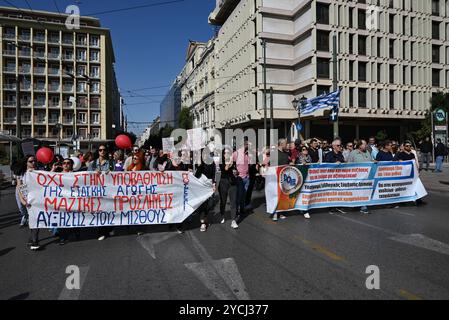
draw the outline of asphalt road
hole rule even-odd
[[[19,228],[16,204],[11,190],[3,190],[0,199],[0,299],[242,299],[449,299],[449,219],[447,207],[448,193],[431,192],[426,199],[427,205],[420,207],[405,205],[395,209],[375,208],[370,215],[362,215],[357,210],[345,214],[331,215],[326,211],[313,212],[310,221],[293,213],[284,220],[272,222],[265,212],[263,193],[255,194],[254,205],[257,209],[242,222],[238,230],[230,229],[230,220],[221,226],[216,215],[214,223],[206,233],[200,233],[196,216],[186,233],[179,234],[165,226],[146,227],[147,234],[138,237],[132,229],[118,228],[116,236],[101,242],[97,240],[95,230],[82,230],[82,239],[59,246],[46,230],[41,232],[43,250],[32,253],[26,246],[28,230]],[[80,271],[80,290],[66,290],[66,267],[76,265]],[[365,283],[368,275],[365,270],[372,264],[379,268],[380,290],[367,290]]]

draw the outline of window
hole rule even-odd
[[[91,87],[91,92],[95,93],[99,93],[100,91],[100,83],[98,82],[92,82]]]
[[[96,129],[92,129],[92,136],[95,140],[96,139],[100,138],[100,130],[95,128]]]
[[[381,72],[382,66],[383,65],[379,64],[377,66],[377,82],[379,82],[380,83],[382,78],[381,76]]]
[[[329,32],[323,31],[318,31],[317,34],[317,50],[329,52]]]
[[[389,31],[390,33],[394,33],[394,14],[390,14],[389,17]]]
[[[432,62],[435,63],[440,63],[440,46],[434,45],[432,45]]]
[[[367,89],[361,88],[359,88],[358,97],[358,104],[359,108],[366,108],[366,99]]]
[[[439,40],[440,38],[439,22],[432,22],[432,39]]]
[[[366,81],[366,73],[367,63],[365,62],[359,62],[358,79],[358,81]]]
[[[358,9],[358,29],[366,30],[366,11],[363,9]]]
[[[436,69],[432,69],[432,86],[435,87],[440,87],[440,70]]]
[[[366,36],[363,36],[359,35],[358,40],[358,54],[361,55],[366,55],[366,46],[367,48],[366,40]]]
[[[100,37],[91,35],[90,38],[90,46],[97,47],[99,46],[99,38]]]
[[[78,123],[85,124],[87,122],[86,117],[86,113],[84,112],[79,112],[78,115],[77,119]]]
[[[394,41],[395,40],[391,39],[389,41],[389,56],[392,60],[394,57]]]
[[[86,50],[79,50],[81,49],[77,50],[77,60],[82,61],[86,61]]]
[[[317,77],[320,78],[324,78],[329,79],[330,75],[330,64],[328,59],[317,58]]]
[[[91,51],[90,54],[91,52],[90,60],[93,61],[98,62],[100,58],[99,59],[100,54],[99,56],[99,51]]]
[[[390,110],[394,110],[395,96],[395,92],[394,90],[390,90],[389,95],[389,108]]]
[[[96,78],[100,77],[100,68],[98,66],[94,66],[92,67],[91,68],[91,77]]]
[[[78,82],[77,86],[77,90],[78,92],[82,92],[82,93],[86,92],[86,82]]]
[[[324,4],[320,3],[317,3],[316,9],[317,11],[317,23],[321,24],[325,24],[328,25],[329,23],[329,5]]]
[[[91,118],[92,124],[100,124],[100,114],[98,113],[92,113],[92,117]]]
[[[439,0],[432,0],[432,15],[438,16],[439,14]]]
[[[86,75],[86,66],[82,65],[81,66],[77,66],[77,76],[81,76]]]
[[[390,84],[393,84],[395,80],[394,73],[395,69],[395,65],[390,65],[389,68],[389,80]]]
[[[350,61],[349,64],[349,80],[352,81],[354,80],[354,61]]]

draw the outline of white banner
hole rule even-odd
[[[307,210],[317,208],[346,207],[355,207],[377,205],[414,201],[428,195],[420,179],[416,165],[414,161],[405,161],[403,162],[355,163],[341,164],[316,164],[300,166],[290,166],[270,167],[266,175],[265,191],[267,206],[267,212],[271,213],[292,210]]]
[[[114,172],[107,174],[98,174],[93,172],[73,173],[56,173],[40,171],[34,171],[26,174],[25,179],[27,195],[30,228],[64,228],[110,226],[127,225],[147,225],[181,223],[212,195],[213,186],[208,179],[198,179],[190,172],[151,172],[147,171],[133,172]]]

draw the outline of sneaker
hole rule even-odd
[[[236,229],[238,228],[238,225],[236,221],[234,219],[231,223],[231,228]]]
[[[272,220],[274,221],[278,221],[278,214],[276,213],[274,214],[273,215]]]
[[[37,244],[32,244],[30,247],[30,248],[32,251],[36,251],[40,249],[40,246]]]
[[[100,236],[98,239],[98,241],[102,241],[107,237],[105,236]]]
[[[304,218],[306,219],[310,219],[311,218],[309,213],[308,212],[304,214]]]
[[[282,220],[285,220],[287,217],[285,215],[281,215],[278,217]]]
[[[220,224],[224,224],[225,223],[225,219],[224,216],[220,222]]]
[[[179,234],[183,234],[184,232],[184,230],[180,227],[177,228],[177,233]]]
[[[200,231],[202,232],[206,232],[207,228],[207,225],[203,223],[202,225],[201,223]]]
[[[367,210],[369,209],[364,208],[359,210],[361,211],[360,212],[363,214],[369,214],[371,213]]]

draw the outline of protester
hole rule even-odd
[[[392,143],[392,147],[391,151],[394,159],[395,155],[399,152],[399,146],[397,141],[393,140]]]
[[[448,155],[447,149],[446,148],[442,142],[441,139],[437,139],[437,143],[436,144],[434,153],[435,155],[435,163],[436,163],[434,172],[441,173],[444,159],[444,157]]]
[[[320,161],[320,156],[318,140],[316,139],[312,139],[310,143],[310,148],[308,149],[308,153],[310,156],[313,164],[314,163],[319,163]]]
[[[245,193],[245,211],[248,212],[253,212],[253,208],[251,203],[252,195],[254,188],[256,184],[256,181],[259,170],[259,165],[258,161],[256,148],[250,144],[249,144],[248,148],[249,148],[248,152],[249,166],[248,170],[249,182],[248,187]]]
[[[89,171],[97,172],[99,174],[104,173],[108,173],[114,170],[114,166],[113,162],[108,159],[108,151],[106,146],[101,144],[98,149],[98,158],[92,161],[88,168],[88,172]],[[114,236],[114,232],[112,227],[98,227],[98,233],[99,235],[98,240],[100,241],[104,240],[108,236]]]
[[[380,144],[380,148],[381,147],[375,159],[375,160],[380,162],[393,161],[392,146],[392,142],[388,140],[386,140]]]
[[[147,168],[151,171],[155,171],[155,162],[157,158],[158,154],[158,151],[153,147],[151,147],[149,153],[149,157],[147,161]]]
[[[348,157],[348,162],[351,163],[363,163],[372,162],[373,160],[371,153],[367,150],[367,144],[365,140],[359,140],[357,144],[355,146],[355,150],[352,151]],[[360,212],[364,214],[368,214],[370,213],[367,207],[368,206],[362,206],[360,210]]]
[[[332,151],[327,153],[324,157],[323,162],[324,163],[334,163],[338,164],[345,163],[345,161],[343,155],[341,151],[342,147],[342,143],[340,139],[335,139],[332,143]],[[338,213],[336,212],[343,213],[347,213],[341,208],[331,208],[329,212],[331,214]]]
[[[394,160],[395,161],[406,161],[415,160],[416,162],[416,158],[413,152],[412,151],[412,146],[411,142],[407,140],[404,143],[402,146],[402,151],[400,148],[400,151],[395,155]]]
[[[206,152],[202,152],[202,153],[206,159],[201,158],[201,162],[196,171],[195,174],[196,177],[199,178],[203,175],[208,179],[212,181],[213,188],[213,192],[215,193],[215,189],[216,167],[213,161],[213,154]],[[199,208],[198,211],[200,214],[200,220],[201,224],[200,229],[201,232],[206,232],[209,225],[208,218],[209,211],[213,210],[214,204],[213,197],[211,197],[203,203]]]
[[[367,148],[368,152],[370,152],[373,159],[375,159],[379,151],[377,147],[376,140],[376,138],[372,136],[369,139],[369,143]]]
[[[248,140],[244,140],[244,145],[233,153],[233,161],[236,165],[238,176],[236,182],[236,204],[237,216],[243,215],[245,212],[245,208],[246,192],[249,186],[249,165],[248,144]]]
[[[161,150],[160,151],[159,156],[156,160],[155,164],[156,168],[157,171],[162,172],[169,170],[171,166],[171,162],[169,158],[168,159],[168,155]]]
[[[278,153],[277,151],[278,157],[278,166],[289,165],[290,163],[289,155],[287,147],[287,140],[285,139],[279,139],[278,144]]]
[[[290,164],[295,164],[298,157],[301,152],[301,141],[300,139],[296,139],[294,143],[291,144],[290,151]]]
[[[297,158],[295,164],[298,165],[307,165],[312,163],[312,159],[310,155],[307,153],[309,152],[307,147],[303,146],[300,150],[300,153]]]
[[[26,188],[27,184],[26,177],[26,173],[35,170],[36,166],[36,162],[35,157],[31,155],[27,155],[24,160],[25,160],[22,166],[22,174],[18,177],[17,182],[17,187],[19,200],[23,210],[25,210],[25,215],[28,219],[28,210],[29,206],[27,202],[27,195]],[[39,229],[30,229],[30,235],[28,243],[30,250],[35,251],[40,249],[39,242]]]
[[[118,150],[116,151],[115,151],[113,156],[114,162],[114,171],[118,172],[122,172],[125,171],[124,164],[124,154],[122,150]]]
[[[232,150],[228,147],[223,149],[222,156],[222,160],[220,166],[221,176],[219,186],[218,188],[220,200],[220,204],[221,224],[225,223],[225,210],[228,197],[229,196],[231,211],[231,228],[236,229],[238,228],[238,222],[240,217],[237,216],[236,199],[236,193],[237,173],[237,169],[233,160],[232,155]]]
[[[87,171],[89,166],[92,162],[94,158],[93,153],[89,151],[90,152],[86,152],[83,157],[82,166],[80,170],[81,171]]]
[[[22,203],[20,195],[23,189],[26,184],[24,181],[24,177],[27,171],[31,171],[35,169],[36,160],[34,156],[28,154],[23,161],[18,161],[13,167],[14,173],[16,177],[16,187],[15,194],[16,200],[19,210],[21,217],[20,227],[26,227],[28,224],[28,212],[26,206]]]
[[[339,164],[341,163],[345,163],[345,161],[341,150],[342,148],[342,144],[340,139],[335,139],[332,143],[332,151],[326,153],[323,160],[323,163],[335,163]]]
[[[352,142],[348,142],[346,145],[346,147],[344,151],[343,152],[343,156],[346,162],[348,162],[348,157],[350,153],[354,150],[354,143]]]
[[[144,153],[141,151],[138,152],[133,154],[132,162],[126,169],[126,171],[141,171],[146,169],[145,166],[145,160]]]
[[[424,141],[419,144],[420,154],[420,167],[425,170],[428,171],[431,159],[433,147],[429,137],[426,137]],[[424,165],[425,163],[425,167],[424,169]]]
[[[126,157],[124,165],[124,168],[127,168],[132,164],[133,160],[133,156],[139,152],[140,150],[138,146],[133,146],[132,152]]]

